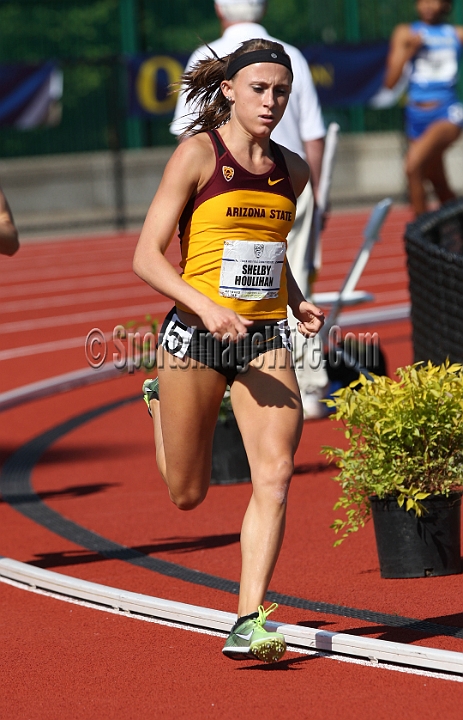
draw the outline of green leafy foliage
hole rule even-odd
[[[234,415],[232,406],[231,402],[230,391],[230,387],[227,385],[222,401],[220,406],[218,419],[222,422],[226,421]]]
[[[325,446],[322,451],[330,460],[335,462],[340,471],[335,479],[341,486],[342,494],[333,510],[344,510],[346,519],[336,519],[332,526],[337,534],[343,533],[334,545],[339,545],[349,534],[364,526],[370,515],[369,496],[394,496],[400,505],[421,515],[424,509],[421,501],[430,495],[446,495],[462,487],[463,465],[463,366],[447,362],[439,366],[419,363],[397,369],[397,381],[384,376],[374,376],[371,382],[363,376],[349,386],[338,391],[325,403],[334,410],[332,419],[341,420],[348,445],[347,449]]]
[[[133,350],[138,359],[137,366],[138,370],[142,368],[147,372],[150,372],[156,365],[155,353],[153,357],[153,343],[157,332],[158,324],[158,320],[147,314],[143,320],[133,320],[129,321],[123,326],[128,336],[133,337]]]

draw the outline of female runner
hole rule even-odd
[[[444,22],[445,17],[451,9],[451,0],[417,0],[416,5],[419,21],[409,24],[398,25],[392,35],[385,82],[385,87],[392,88],[400,78],[405,67],[411,64],[406,112],[406,133],[409,144],[405,165],[411,203],[417,217],[427,210],[425,181],[430,181],[440,202],[444,203],[455,198],[455,194],[449,186],[443,163],[444,152],[459,137],[463,123],[463,107],[456,97],[456,87],[458,72],[458,61],[463,40],[463,26],[455,27]]]
[[[265,619],[276,606],[264,610],[263,603],[283,540],[287,495],[302,427],[301,400],[291,360],[291,339],[286,317],[288,303],[299,322],[298,329],[306,337],[314,337],[324,322],[323,312],[305,300],[294,280],[285,256],[286,238],[294,220],[296,200],[309,179],[309,167],[299,156],[272,142],[271,133],[283,115],[291,91],[292,73],[290,60],[279,43],[261,39],[247,41],[228,57],[203,60],[184,76],[192,99],[199,104],[199,119],[186,132],[193,132],[174,152],[147,215],[134,256],[134,273],[176,303],[160,330],[157,379],[144,382],[144,396],[154,420],[157,463],[173,502],[182,510],[191,510],[204,500],[210,484],[213,434],[227,383],[251,468],[252,494],[241,528],[242,566],[237,620],[222,650],[227,658],[276,661],[286,652],[283,634],[265,631]],[[178,224],[182,251],[181,276],[164,256]]]

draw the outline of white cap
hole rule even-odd
[[[265,4],[267,0],[215,0],[215,4],[222,6],[239,5],[248,5],[253,6],[255,5],[260,6]]]
[[[257,22],[261,20],[265,11],[266,0],[215,0],[215,5],[217,5],[225,19],[230,22]]]

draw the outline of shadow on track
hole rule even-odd
[[[317,463],[308,463],[296,465],[293,472],[294,475],[309,474],[318,474],[323,473],[329,471],[333,472],[334,465],[331,465],[327,463],[319,462]]]
[[[165,541],[148,545],[134,546],[127,549],[145,555],[149,555],[162,552],[185,553],[210,549],[229,545],[239,542],[240,536],[237,532],[233,534],[216,535],[193,538],[166,538]],[[51,553],[36,554],[35,559],[28,561],[28,564],[45,569],[102,562],[110,558],[100,555],[102,554],[76,550]]]
[[[250,665],[242,665],[236,669],[242,671],[284,672],[302,669],[297,666],[318,658],[318,653],[313,655],[294,658],[290,658],[273,663],[264,664],[262,663]]]
[[[418,640],[441,636],[452,637],[459,639],[463,639],[463,613],[460,613],[446,616],[427,618],[420,621],[410,622],[399,628],[393,628],[383,625],[343,629],[342,633],[360,636],[375,636],[384,641],[403,643],[410,643]]]

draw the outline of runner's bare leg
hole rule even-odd
[[[211,476],[213,436],[220,406],[226,386],[226,378],[214,370],[188,358],[181,360],[169,354],[160,347],[158,374],[160,401],[152,400],[150,405],[153,415],[157,464],[160,472],[168,487],[171,499],[181,509],[188,510],[197,506],[206,496]]]
[[[263,603],[282,544],[285,526],[287,495],[293,471],[293,459],[302,431],[302,406],[298,387],[294,372],[290,365],[291,354],[284,348],[259,356],[246,373],[238,376],[231,388],[231,396],[236,418],[242,434],[250,465],[252,482],[252,495],[242,524],[241,537],[242,564],[238,615],[242,616],[256,611],[258,606]]]
[[[405,169],[408,181],[410,201],[416,215],[426,212],[427,208],[425,181],[427,176],[426,169],[429,164],[435,158],[442,157],[445,151],[458,137],[461,131],[459,127],[446,120],[442,120],[431,125],[422,136],[415,140],[410,142],[405,164]]]

